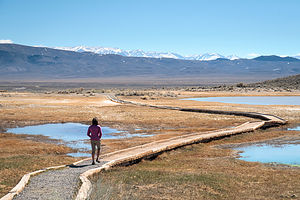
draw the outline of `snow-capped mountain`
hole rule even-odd
[[[184,83],[190,84],[193,83],[185,80],[194,80],[198,85],[201,78],[207,84],[212,83],[216,83],[220,84],[220,79],[226,83],[232,83],[234,76],[234,81],[239,82],[246,80],[263,80],[299,74],[300,66],[300,60],[295,58],[272,55],[261,56],[251,59],[240,59],[235,61],[227,60],[221,58],[215,61],[204,61],[184,60],[174,59],[170,60],[160,59],[147,59],[139,57],[132,57],[109,55],[102,55],[91,53],[82,53],[71,51],[65,51],[44,47],[35,47],[16,44],[0,44],[0,80],[49,80],[69,80],[93,78],[93,80],[100,80],[103,78],[116,81],[117,85],[128,79],[127,85],[140,83],[144,85],[144,78],[148,80],[147,83],[156,85],[158,80],[163,86],[171,80],[170,84],[174,84],[174,77]],[[222,56],[217,54],[210,54],[196,57],[193,59],[214,59]],[[135,55],[146,56],[150,55],[142,51],[136,51],[128,52],[120,50],[120,53],[131,53]],[[175,54],[167,53],[162,55],[170,57],[173,56],[179,57]],[[153,52],[151,56],[162,56],[161,54]],[[77,48],[77,51],[86,51],[81,48]],[[114,53],[116,49],[107,49]]]
[[[235,55],[230,55],[226,57],[227,59],[232,60],[236,60],[241,58]]]
[[[204,54],[200,54],[196,55],[186,56],[185,59],[192,60],[198,60],[202,61],[209,60],[215,60],[219,58],[224,58],[226,57],[216,53],[206,53]]]
[[[55,47],[55,50],[56,49],[79,52],[92,52],[94,53],[103,55],[108,54],[114,54],[131,57],[142,57],[163,58],[172,58],[176,59],[193,60],[198,60],[202,61],[215,60],[219,58],[222,58],[232,60],[239,59],[239,57],[235,55],[225,56],[215,53],[208,53],[195,55],[187,56],[183,56],[179,54],[170,52],[157,52],[151,51],[147,52],[142,50],[123,50],[118,48],[98,47],[97,47],[75,46],[77,47]]]
[[[184,59],[189,60],[197,60],[204,61],[215,60],[220,58],[225,59],[234,60],[239,59],[239,57],[235,55],[224,56],[217,53],[204,53],[206,54],[201,54],[189,56],[185,56]]]

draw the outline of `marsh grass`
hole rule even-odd
[[[75,161],[76,159],[66,156],[65,153],[70,152],[70,148],[54,145],[56,144],[46,144],[41,142],[37,142],[29,140],[25,140],[23,136],[11,134],[0,134],[0,197],[4,196],[11,189],[15,186],[22,177],[24,175],[27,173],[38,170],[48,167],[66,164],[69,164]]]
[[[1,166],[0,171],[0,196],[5,194],[16,185],[23,175],[29,172],[41,169],[46,167],[72,163],[75,159],[63,155],[71,150],[66,147],[43,143],[44,139],[27,139],[23,136],[4,133],[5,128],[38,124],[72,122],[89,123],[91,118],[98,116],[102,126],[109,126],[113,128],[141,129],[156,136],[145,138],[134,138],[123,140],[108,140],[104,142],[105,146],[104,151],[109,152],[183,134],[206,131],[235,126],[254,119],[242,117],[183,112],[111,103],[106,97],[99,94],[105,92],[118,92],[113,90],[109,91],[84,91],[78,95],[78,91],[74,91],[64,94],[46,93],[4,93],[0,95],[0,147]],[[283,135],[278,133],[266,136],[260,133],[252,136],[242,137],[235,140],[225,138],[221,141],[214,141],[209,144],[200,144],[198,150],[194,148],[184,148],[164,154],[152,162],[145,161],[138,165],[124,168],[124,174],[129,173],[130,169],[136,170],[137,166],[145,168],[137,170],[139,174],[156,172],[153,177],[164,177],[162,182],[158,179],[153,179],[157,182],[149,183],[145,181],[141,187],[137,184],[117,184],[111,187],[123,175],[122,168],[121,172],[117,170],[114,177],[108,171],[105,176],[112,178],[103,180],[102,186],[95,191],[102,191],[103,199],[113,196],[113,199],[127,199],[141,199],[142,195],[147,199],[183,199],[195,197],[199,194],[200,199],[223,199],[228,196],[228,199],[235,199],[234,193],[227,190],[240,190],[240,185],[245,193],[251,193],[247,188],[247,181],[254,181],[246,176],[245,182],[243,182],[245,177],[239,174],[247,174],[250,170],[250,177],[259,175],[263,168],[259,167],[257,172],[255,171],[259,164],[252,164],[227,158],[231,156],[230,150],[221,150],[210,148],[212,144],[216,145],[226,143],[259,139]],[[241,95],[241,92],[192,92],[181,90],[176,91],[167,89],[162,91],[156,90],[140,91],[141,95],[146,95],[144,100],[140,98],[144,96],[122,96],[121,99],[156,105],[164,105],[194,108],[262,112],[277,115],[291,121],[300,121],[299,106],[284,106],[274,107],[262,106],[230,105],[215,103],[187,101],[178,100],[185,97],[212,96],[220,96]],[[181,177],[187,176],[194,180],[202,179],[209,182],[206,175],[214,178],[213,185],[197,185],[192,182]],[[286,191],[293,191],[290,176],[285,173],[287,180],[275,179],[275,184],[285,180],[288,184],[283,185]],[[274,174],[267,167],[269,174],[266,179],[280,172],[275,170]],[[166,184],[171,179],[185,184]],[[266,95],[255,91],[250,95]],[[294,176],[296,182],[300,172]],[[121,191],[122,196],[114,196]],[[95,96],[82,96],[95,93]],[[127,90],[119,90],[125,94]],[[242,95],[249,95],[248,91]],[[288,92],[281,95],[292,94]],[[260,187],[249,187],[257,188],[261,191]]]
[[[103,199],[104,196],[108,199],[185,199],[182,195],[186,195],[186,198],[192,199],[196,199],[201,196],[210,198],[211,199],[218,199],[224,191],[222,185],[224,181],[223,177],[217,174],[209,174],[207,173],[197,174],[186,172],[182,172],[159,170],[139,169],[132,171],[133,170],[121,169],[124,170],[121,174],[116,170],[111,170],[108,174],[104,172],[103,176],[109,176],[104,179],[101,178],[98,183],[100,187],[98,191],[98,187],[94,189],[95,193],[93,197],[95,199]],[[116,175],[117,179],[114,178]]]
[[[204,114],[188,113],[127,105],[122,105],[109,102],[106,97],[102,95],[98,95],[91,97],[87,97],[74,93],[70,94],[40,93],[17,93],[13,92],[0,94],[0,104],[1,108],[0,117],[0,156],[1,160],[0,177],[0,196],[2,196],[15,186],[24,174],[47,167],[72,163],[75,159],[63,155],[72,151],[65,147],[52,144],[47,144],[48,140],[39,136],[25,136],[9,134],[4,132],[6,128],[48,123],[78,122],[83,123],[89,123],[90,119],[97,116],[101,122],[101,125],[118,129],[131,129],[140,128],[146,132],[156,136],[147,138],[134,138],[123,140],[108,140],[104,142],[105,147],[103,153],[130,147],[176,136],[197,131],[206,131],[224,127],[231,126],[236,123],[239,124],[248,120],[247,118],[235,117],[226,117]],[[165,99],[164,94],[168,94],[165,90],[156,96],[163,96],[156,100],[158,102]],[[166,101],[172,101],[176,98],[167,97]],[[141,99],[137,97],[140,101],[146,101]]]
[[[253,133],[243,134],[208,143],[202,143],[189,146],[165,153],[161,154],[158,158],[152,161],[143,161],[136,165],[125,167],[117,167],[101,173],[93,179],[94,183],[91,199],[296,199],[300,197],[300,182],[298,181],[300,177],[300,168],[295,167],[266,165],[255,162],[247,162],[235,159],[234,152],[230,149],[225,149],[214,146],[216,145],[237,143],[247,141],[254,141],[255,136],[266,135],[260,139],[282,136],[280,132],[275,130],[269,131],[260,131]]]

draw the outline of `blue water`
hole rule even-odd
[[[244,152],[239,154],[243,157],[239,158],[242,160],[255,162],[272,163],[274,162],[279,163],[285,164],[300,165],[300,145],[298,144],[292,144],[288,145],[275,146],[271,145],[255,145],[244,147],[238,148],[234,148],[237,150],[242,151]]]
[[[288,130],[299,131],[300,131],[300,126],[298,126],[294,128],[288,128]]]
[[[208,102],[216,102],[227,103],[240,104],[259,105],[300,105],[300,96],[238,96],[234,97],[212,97],[198,98],[194,98],[182,99],[185,100],[203,101]]]
[[[243,152],[239,154],[243,157],[239,158],[239,159],[247,161],[257,162],[270,163],[279,163],[283,164],[300,165],[300,148],[299,139],[294,139],[290,141],[284,141],[286,140],[281,141],[280,138],[277,143],[273,144],[274,145],[264,143],[262,144],[257,144],[243,147],[235,148],[233,149],[237,150]],[[300,131],[300,126],[299,126],[292,128],[288,128],[288,130],[293,130]]]
[[[52,139],[62,140],[62,144],[65,144],[70,147],[79,151],[84,151],[91,150],[91,146],[87,134],[88,125],[77,123],[57,123],[55,124],[48,124],[29,126],[14,128],[7,129],[7,133],[8,132],[16,134],[21,134],[40,135],[47,136]],[[121,131],[107,127],[101,127],[103,135],[102,134],[102,139],[117,139],[135,137],[148,137],[153,135],[131,134],[124,131]],[[88,156],[90,154],[86,154],[79,152],[77,153],[72,153],[68,155],[76,157]]]
[[[67,155],[74,157],[90,157],[91,155],[91,153],[75,152],[77,153],[68,153]]]

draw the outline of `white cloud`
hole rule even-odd
[[[249,58],[254,58],[262,55],[255,53],[251,53],[246,56]]]
[[[6,43],[11,44],[14,42],[11,40],[0,40],[0,44],[8,44]]]

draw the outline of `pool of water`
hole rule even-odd
[[[240,151],[240,157],[239,159],[252,162],[275,163],[287,164],[292,165],[300,165],[300,137],[297,133],[295,136],[284,137],[268,141],[268,143],[260,143],[242,147],[234,148],[236,150]],[[288,128],[288,130],[293,130],[300,131],[300,126],[297,126],[293,128]]]
[[[292,144],[276,146],[264,144],[265,145],[259,144],[261,145],[253,145],[245,147],[235,148],[235,150],[242,151],[244,152],[240,153],[242,157],[238,159],[254,162],[271,163],[278,163],[296,165],[300,165],[300,145],[298,144]]]
[[[259,105],[300,105],[300,96],[238,96],[234,97],[212,97],[198,98],[194,98],[182,99],[185,100],[203,101],[208,102],[216,102],[227,103],[240,104]]]
[[[29,126],[13,128],[7,129],[7,132],[17,134],[43,135],[53,139],[61,140],[61,144],[65,144],[70,147],[79,151],[78,153],[74,153],[68,154],[75,157],[80,157],[91,156],[81,151],[87,151],[91,150],[91,148],[87,134],[87,130],[89,126],[84,124],[78,123],[57,123],[55,124],[48,124]],[[102,139],[116,139],[136,137],[148,137],[153,135],[136,134],[131,134],[125,131],[122,131],[115,129],[107,127],[101,127],[103,135],[102,134]]]
[[[299,131],[300,131],[300,126],[299,126],[292,128],[288,128],[288,130]]]

